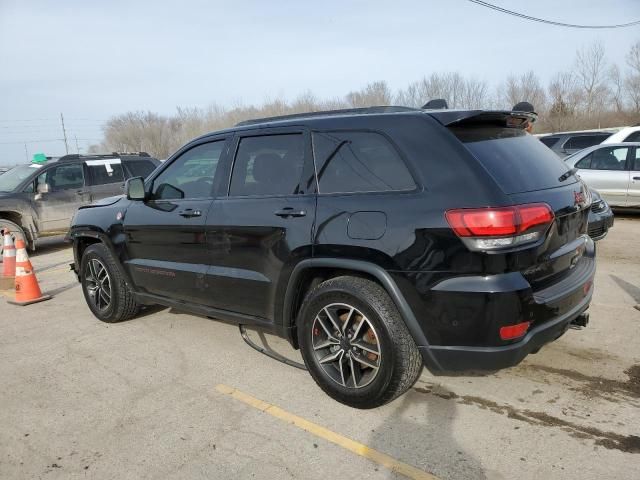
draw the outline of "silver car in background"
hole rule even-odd
[[[603,144],[587,148],[567,157],[565,161],[569,167],[577,168],[580,176],[590,188],[597,190],[605,201],[612,207],[640,208],[640,141],[631,143]]]

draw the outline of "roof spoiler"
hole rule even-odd
[[[489,125],[516,128],[525,128],[529,122],[535,122],[537,118],[537,114],[530,112],[508,111],[474,110],[437,110],[425,112],[443,125],[449,127],[456,126]]]

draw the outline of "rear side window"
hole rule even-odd
[[[632,133],[625,138],[624,142],[639,142],[640,140],[640,131],[636,131]]]
[[[96,161],[90,160],[86,162],[86,164],[91,177],[92,185],[101,185],[115,183],[122,183],[124,180],[124,175],[122,165],[120,160],[94,160]]]
[[[131,177],[141,177],[145,178],[151,174],[155,170],[156,166],[153,162],[146,160],[134,160],[130,161],[126,161],[125,165],[130,174]]]
[[[563,148],[569,150],[578,150],[590,147],[599,144],[606,139],[610,135],[604,134],[606,135],[585,135],[575,136],[571,137],[564,143]]]
[[[452,127],[451,130],[492,176],[505,193],[510,194],[553,188],[562,185],[558,178],[569,170],[562,160],[536,138],[519,129],[498,127],[479,127]],[[574,183],[578,180],[573,176],[561,183],[563,185]]]
[[[304,162],[304,136],[300,134],[284,134],[278,135],[247,137],[241,138],[233,168],[230,192],[230,196],[270,195],[289,195],[298,193]]]
[[[541,136],[540,141],[548,147],[551,148],[556,144],[559,139],[559,137],[542,137]]]
[[[320,193],[336,193],[402,191],[415,189],[416,185],[404,162],[394,147],[383,135],[372,132],[365,132],[342,131],[338,132],[313,133],[313,145]]]

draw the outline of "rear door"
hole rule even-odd
[[[85,184],[85,171],[82,163],[61,163],[49,168],[38,176],[36,182],[36,192],[34,196],[34,208],[38,215],[39,227],[40,231],[49,233],[64,232],[68,229],[72,218],[78,207],[91,203],[91,196]]]
[[[593,151],[576,163],[575,167],[579,169],[579,175],[590,187],[598,191],[602,197],[612,206],[625,207],[628,203],[628,194],[630,179],[630,173],[627,167],[629,163],[633,148],[627,147],[604,147]]]
[[[92,199],[94,201],[123,193],[124,183],[124,174],[122,162],[120,158],[114,158],[112,159],[105,159],[89,160],[85,161],[88,174],[88,184]]]
[[[193,303],[206,303],[205,276],[209,261],[205,236],[205,219],[213,201],[216,182],[219,180],[221,160],[226,152],[226,138],[222,137],[194,145],[182,152],[152,179],[150,198],[146,201],[135,201],[128,207],[124,221],[124,227],[127,238],[125,264],[135,284],[140,291],[172,299]]]
[[[629,187],[627,199],[627,206],[636,208],[640,207],[640,147],[635,147],[633,152]]]
[[[301,128],[256,129],[236,136],[233,148],[233,160],[227,197],[216,199],[207,219],[207,237],[211,266],[208,271],[207,281],[211,295],[208,299],[210,306],[233,311],[270,321],[277,317],[276,310],[283,299],[286,282],[296,262],[311,256],[311,242],[316,204],[309,133]]]

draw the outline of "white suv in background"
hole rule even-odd
[[[601,143],[603,144],[611,144],[627,142],[640,142],[640,125],[636,125],[636,126],[624,128],[610,136]]]

